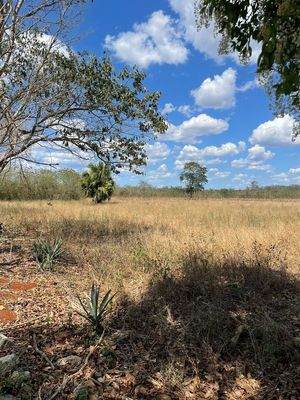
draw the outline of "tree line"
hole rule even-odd
[[[85,174],[81,174],[71,169],[52,170],[46,169],[27,169],[23,170],[11,168],[9,171],[1,175],[0,182],[0,200],[76,200],[86,197],[86,192],[84,182],[86,178]],[[259,187],[258,184],[251,184],[246,189],[234,189],[230,188],[197,190],[193,197],[197,199],[214,198],[245,198],[274,199],[279,198],[296,199],[300,199],[300,185],[282,186],[278,185]],[[184,198],[189,197],[186,187],[176,186],[155,187],[148,183],[141,181],[137,186],[127,186],[119,187],[115,185],[114,196],[129,198],[133,197],[148,198],[171,197]]]

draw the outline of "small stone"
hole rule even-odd
[[[5,335],[0,333],[0,351],[5,346],[7,342],[11,341],[11,339],[10,339],[6,336]]]
[[[13,371],[17,365],[19,360],[15,353],[13,353],[6,356],[0,358],[0,371],[3,373],[8,373]]]
[[[74,395],[75,400],[88,400],[89,398],[89,391],[87,387],[83,384],[80,384],[80,385],[76,387],[73,393]]]
[[[25,371],[17,370],[12,373],[11,378],[16,381],[21,382],[27,381],[30,377],[30,373],[29,371]]]
[[[82,358],[78,356],[74,355],[72,355],[58,359],[56,364],[60,367],[74,368],[74,367],[78,366],[82,362]]]
[[[172,400],[171,396],[170,396],[166,394],[161,394],[155,399],[158,400]]]

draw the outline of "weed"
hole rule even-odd
[[[81,316],[91,323],[92,326],[96,333],[101,334],[103,331],[102,322],[105,316],[109,312],[108,308],[114,297],[114,295],[111,296],[111,290],[108,290],[101,300],[100,295],[100,288],[95,286],[93,282],[90,295],[86,297],[88,298],[84,302],[78,295],[77,297],[80,307],[75,307],[75,311]]]
[[[55,266],[56,261],[60,259],[63,253],[62,246],[62,239],[56,239],[51,243],[50,241],[42,239],[34,241],[32,252],[33,252],[33,256],[39,267],[43,270],[53,271]]]

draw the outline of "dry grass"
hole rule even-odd
[[[265,250],[274,244],[286,259],[286,265],[291,272],[299,274],[298,256],[300,248],[300,202],[290,201],[267,201],[209,200],[190,201],[182,199],[117,199],[104,205],[96,206],[87,201],[52,202],[50,206],[46,201],[22,202],[2,202],[0,208],[0,219],[9,229],[25,231],[32,237],[62,238],[69,253],[74,255],[78,263],[83,262],[87,272],[95,273],[101,281],[105,281],[111,286],[122,283],[125,287],[138,284],[160,268],[175,269],[186,255],[192,252],[201,250],[211,254],[215,260],[225,255],[232,257],[247,257],[253,255],[253,243],[259,243]]]
[[[44,201],[24,202],[1,202],[0,207],[0,218],[9,232],[16,232],[32,239],[40,237],[49,239],[62,238],[67,257],[63,265],[59,266],[56,278],[74,290],[82,291],[94,280],[118,293],[119,300],[107,325],[109,347],[113,349],[114,357],[107,361],[106,368],[116,367],[132,371],[136,382],[135,389],[129,389],[125,394],[134,398],[155,398],[150,389],[149,376],[159,382],[164,393],[171,393],[172,399],[201,398],[199,393],[209,399],[251,399],[285,398],[296,390],[289,380],[299,361],[299,343],[294,340],[300,336],[299,299],[300,201],[201,200],[165,199],[116,199],[107,204],[96,206],[87,201],[54,201],[50,204]],[[142,370],[147,376],[147,395],[135,391],[140,384]],[[197,380],[195,392],[186,395],[187,380]],[[252,396],[241,395],[241,386],[253,385]],[[288,374],[287,382],[283,383],[282,373]],[[121,334],[121,339],[116,339],[116,332]],[[278,381],[281,385],[278,393]]]

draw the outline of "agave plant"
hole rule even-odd
[[[102,323],[105,316],[109,311],[108,307],[112,301],[115,295],[111,295],[111,290],[108,290],[101,300],[100,293],[100,287],[97,287],[93,282],[91,289],[90,295],[87,295],[86,301],[83,301],[78,295],[77,298],[79,302],[80,308],[76,307],[75,310],[77,313],[91,323],[96,333],[101,334],[103,330]]]
[[[54,270],[55,262],[61,257],[63,252],[62,247],[62,239],[56,239],[52,242],[42,239],[34,241],[32,250],[34,259],[42,270],[47,270],[52,271]]]

